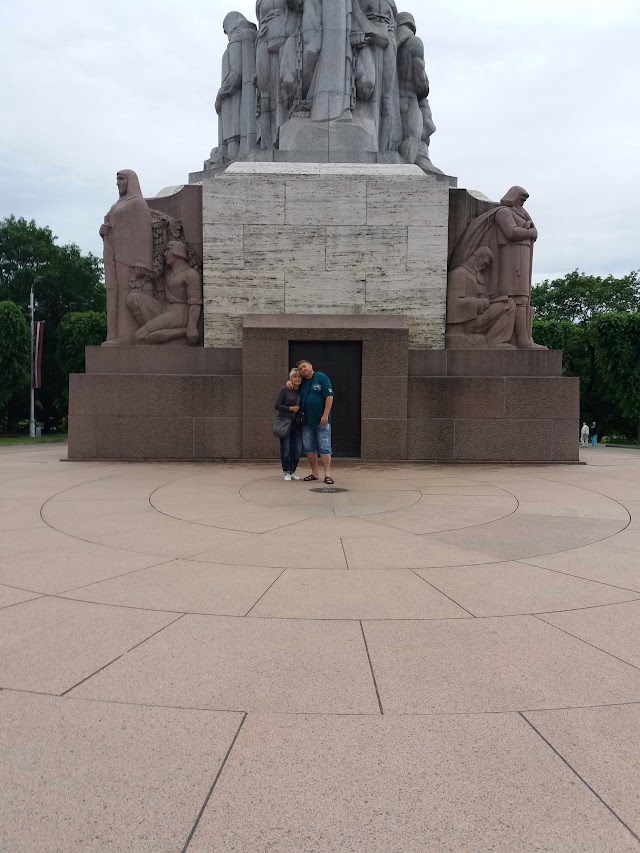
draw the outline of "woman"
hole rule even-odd
[[[285,385],[278,394],[275,405],[280,417],[291,419],[291,427],[287,435],[279,439],[281,460],[285,481],[300,480],[301,478],[295,473],[302,453],[302,433],[300,423],[300,397],[299,390],[302,379],[299,369],[295,368],[290,371],[289,381],[292,386],[292,390]]]

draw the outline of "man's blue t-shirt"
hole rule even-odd
[[[305,416],[305,422],[310,426],[319,426],[324,411],[326,398],[334,395],[333,389],[329,377],[323,373],[315,371],[311,379],[303,379],[300,387],[301,401],[302,406]],[[329,416],[329,424],[331,421],[331,416]]]

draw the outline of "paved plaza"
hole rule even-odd
[[[602,447],[582,450],[583,466],[468,466],[335,464],[337,495],[312,492],[320,483],[284,482],[277,465],[68,463],[62,445],[0,449],[0,852],[125,853],[220,853],[228,851],[407,853],[422,851],[639,851],[640,827],[640,452]]]

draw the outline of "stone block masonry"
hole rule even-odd
[[[223,174],[203,183],[205,347],[224,348],[242,347],[242,316],[255,314],[332,315],[402,315],[408,319],[410,349],[443,349],[445,328],[449,199],[449,179],[424,174],[417,166],[358,164],[235,163]]]

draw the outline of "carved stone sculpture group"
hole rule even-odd
[[[429,84],[425,66],[423,41],[417,37],[415,20],[409,12],[398,12],[395,0],[256,0],[257,27],[238,12],[229,13],[222,24],[229,41],[222,61],[222,83],[215,100],[219,121],[218,146],[211,153],[209,168],[224,166],[255,151],[291,151],[316,153],[326,145],[330,126],[332,143],[336,149],[388,156],[390,161],[416,163],[427,171],[438,172],[429,159],[429,140],[435,129],[428,100]]]
[[[532,340],[533,311],[530,304],[533,249],[538,233],[530,216],[523,206],[529,196],[522,187],[515,186],[510,189],[497,206],[471,221],[454,250],[449,263],[446,341],[448,347],[463,349],[544,349]]]
[[[176,343],[195,345],[200,342],[199,326],[203,302],[202,277],[195,253],[184,240],[180,221],[150,208],[142,196],[137,175],[133,170],[121,170],[116,174],[119,197],[106,216],[100,232],[104,245],[105,282],[107,297],[107,339],[104,346]]]

